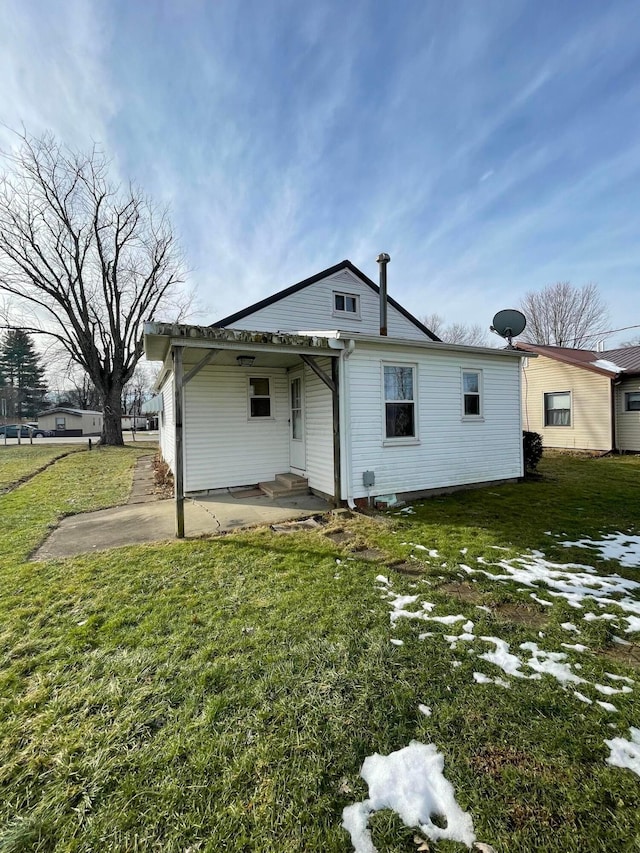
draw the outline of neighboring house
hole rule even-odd
[[[62,407],[55,407],[38,414],[38,424],[40,428],[54,431],[57,436],[99,435],[102,431],[103,421],[103,416],[102,412],[86,410],[81,410]]]
[[[599,451],[640,451],[640,346],[629,347],[602,352],[518,343],[516,348],[538,356],[523,363],[522,405],[524,428],[541,434],[545,447]]]
[[[347,260],[343,262],[207,327],[150,322],[145,325],[144,343],[146,359],[163,362],[154,399],[143,406],[144,413],[159,412],[161,452],[175,474],[177,503],[184,493],[263,483],[285,473],[299,475],[309,488],[337,503],[393,494],[410,499],[437,490],[518,478],[523,472],[520,401],[521,352],[445,344],[392,298],[381,299],[379,287]]]
[[[121,428],[126,431],[137,430],[147,430],[147,418],[145,417],[133,415],[123,415],[121,419]]]

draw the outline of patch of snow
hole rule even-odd
[[[492,609],[487,606],[483,605],[476,605],[476,609],[479,609],[490,614],[492,613]]]
[[[430,716],[432,715],[432,711],[430,707],[423,704],[419,704],[418,708],[421,713],[426,716]]]
[[[462,555],[466,555],[468,553],[468,549],[469,548],[465,547],[459,550]]]
[[[573,623],[569,622],[563,622],[565,623],[561,623],[561,627],[568,631],[572,631],[579,634],[581,633],[580,631]]]
[[[545,606],[553,606],[553,602],[539,597],[534,593],[530,593],[530,597],[538,603]]]
[[[582,652],[588,651],[588,647],[582,644],[578,643],[575,644],[561,643],[561,646],[568,649],[577,651]]]
[[[427,638],[435,636],[433,632],[425,632],[419,634],[418,637],[419,640],[423,640]]]
[[[446,625],[450,625],[454,624],[459,621],[463,621],[467,618],[459,613],[458,615],[436,616],[425,617],[426,620],[435,622]]]
[[[632,645],[632,643],[618,636],[613,635],[615,636],[612,637],[613,642],[619,644],[619,645],[628,646]]]
[[[474,629],[474,622],[470,620],[469,619],[462,627],[463,632],[468,633],[472,633]]]
[[[633,616],[624,617],[629,625],[625,630],[625,633],[640,632],[640,617]]]
[[[404,641],[400,639],[392,638],[390,641],[393,645],[398,646],[402,646],[404,645]]]
[[[479,656],[481,658],[499,667],[508,675],[524,679],[529,678],[540,678],[540,675],[528,676],[521,671],[522,662],[518,656],[509,653],[509,644],[505,641],[499,638],[488,636],[482,636],[481,639],[486,642],[494,644],[496,648],[494,652],[487,652]]]
[[[592,363],[592,365],[610,372],[617,373],[624,371],[624,368],[620,367],[615,363],[605,359],[598,359]]]
[[[506,681],[498,677],[495,678],[491,678],[479,672],[474,672],[473,677],[476,682],[480,684],[495,684],[502,687],[509,688],[510,684]]]
[[[583,694],[577,691],[573,691],[573,695],[581,701],[585,703],[590,705],[593,704],[593,700],[590,699]]]
[[[635,568],[640,567],[640,535],[632,535],[628,533],[616,532],[603,535],[601,540],[582,539],[574,542],[565,541],[558,543],[566,547],[587,548],[599,552],[602,559],[610,559],[619,562],[621,566],[628,568]]]
[[[536,643],[530,642],[520,644],[520,648],[531,652],[531,658],[525,663],[531,668],[540,673],[545,673],[550,675],[563,684],[568,683],[589,683],[573,672],[570,664],[564,662],[567,656],[566,654],[558,652],[550,652],[540,649]]]
[[[504,572],[460,566],[463,570],[470,574],[482,574],[492,580],[499,582],[515,582],[526,588],[535,589],[542,584],[548,596],[564,598],[570,606],[580,610],[587,603],[599,606],[610,606],[614,604],[623,611],[640,617],[640,601],[629,597],[629,593],[634,593],[640,589],[640,582],[623,578],[617,574],[606,576],[598,575],[592,567],[574,563],[559,564],[546,560],[541,552],[534,551],[525,556],[490,564],[478,557],[478,562]],[[606,613],[602,618],[616,619],[616,617]],[[640,630],[640,621],[636,630]]]
[[[383,584],[388,585],[390,584],[389,578],[380,574],[376,576],[375,581],[376,581]]]
[[[624,681],[629,684],[633,684],[635,683],[633,679],[627,676],[623,676],[619,675],[613,673],[605,672],[605,675],[614,681]]]
[[[462,842],[470,848],[475,839],[471,815],[460,808],[456,801],[453,787],[443,774],[444,758],[433,744],[423,744],[412,740],[410,745],[386,756],[375,754],[365,759],[360,774],[369,786],[369,798],[343,809],[343,827],[349,832],[355,853],[376,853],[368,826],[369,814],[387,808],[396,812],[407,827],[416,827],[431,840],[447,839]],[[432,818],[438,815],[446,819],[446,828],[441,828],[432,822]]]
[[[617,709],[613,704],[598,700],[595,702],[605,710],[609,712],[617,713]]]
[[[610,740],[605,740],[605,744],[610,748],[610,755],[606,760],[609,765],[631,770],[638,776],[640,776],[640,728],[630,727],[630,741],[620,737],[614,738]]]
[[[609,696],[622,693],[627,694],[632,692],[632,688],[624,684],[621,688],[615,688],[608,686],[595,683],[594,686],[596,690],[605,695]]]
[[[595,621],[613,621],[617,618],[615,615],[606,613],[604,614],[597,615],[592,612],[589,612],[583,617],[584,621],[592,622]]]

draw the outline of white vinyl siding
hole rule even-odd
[[[616,388],[616,420],[617,450],[640,452],[640,411],[627,410],[625,398],[626,394],[640,394],[640,377],[624,379]]]
[[[175,475],[175,430],[174,407],[174,390],[173,375],[164,383],[160,392],[163,399],[163,409],[159,416],[159,440],[162,457]]]
[[[306,431],[307,475],[310,487],[330,496],[334,495],[333,442],[333,422],[332,395],[330,390],[325,384],[309,367],[305,366],[304,382],[305,394],[305,423]],[[318,359],[319,365],[327,375],[331,375],[331,359]]]
[[[384,402],[380,376],[381,362],[391,360],[392,356],[380,347],[360,344],[347,361],[349,392],[349,408],[346,418],[349,432],[353,497],[367,497],[367,490],[363,485],[363,472],[373,470],[375,478],[374,494],[413,492],[522,476],[522,443],[520,405],[520,360],[478,355],[474,359],[483,375],[483,419],[471,431],[461,417],[461,369],[469,360],[453,353],[420,352],[412,356],[416,362],[418,443],[393,445],[385,442],[383,421],[379,415]]]
[[[40,414],[38,420],[38,424],[41,429],[56,430],[81,431],[82,435],[92,436],[101,434],[103,423],[103,414],[92,411],[85,411],[79,410],[76,412],[60,412],[47,415]]]
[[[540,433],[544,447],[591,450],[612,450],[611,409],[611,381],[609,377],[543,356],[528,359],[528,365],[523,370],[522,408],[524,429]],[[552,393],[569,392],[571,401],[571,422],[569,426],[545,426],[544,395]]]
[[[202,369],[185,387],[185,422],[184,437],[185,459],[185,491],[191,492],[233,486],[250,485],[273,479],[276,474],[289,470],[289,430],[288,381],[285,369],[260,371],[260,375],[270,377],[271,416],[267,418],[248,418],[248,375],[255,376],[258,371],[248,368],[210,366]]]
[[[358,332],[362,334],[379,334],[380,324],[380,311],[378,295],[365,283],[348,271],[317,282],[268,306],[243,317],[228,327],[261,331],[341,330]],[[429,339],[424,333],[392,306],[388,303],[388,336],[421,340]],[[358,295],[359,313],[335,312],[333,295],[337,292]]]

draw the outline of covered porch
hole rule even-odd
[[[345,343],[327,334],[299,334],[271,333],[192,326],[149,323],[145,325],[145,352],[148,359],[164,362],[157,384],[157,394],[145,409],[159,413],[161,450],[175,477],[176,536],[184,536],[184,496],[202,498],[229,490],[249,489],[260,484],[271,497],[293,498],[292,485],[300,492],[311,492],[336,504],[340,499],[340,444],[339,359]]]

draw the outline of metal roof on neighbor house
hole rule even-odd
[[[85,415],[98,415],[102,416],[102,411],[86,410],[82,410],[63,407],[55,407],[39,412],[39,416],[49,415],[59,413],[63,413],[75,416],[81,417]]]
[[[521,342],[517,342],[516,349],[540,355],[599,374],[611,377],[622,374],[632,375],[636,372],[640,372],[640,346],[600,352],[589,350],[554,346],[538,345]],[[633,354],[627,350],[636,350]]]

